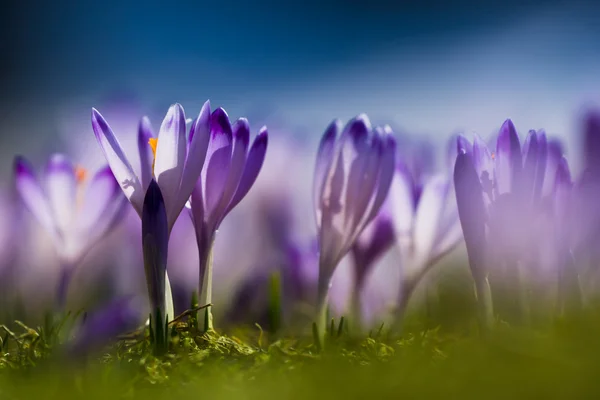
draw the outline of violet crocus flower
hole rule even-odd
[[[471,164],[479,181],[477,197],[481,192],[484,204],[484,215],[475,217],[468,214],[476,209],[468,206],[461,206],[461,202],[473,201],[473,193],[456,193],[459,210],[462,208],[461,222],[468,250],[478,248],[486,254],[478,258],[477,264],[485,264],[485,272],[491,274],[493,288],[511,290],[501,300],[512,299],[505,306],[522,321],[529,319],[527,279],[527,273],[531,274],[532,266],[539,262],[537,253],[531,250],[538,247],[540,224],[544,219],[542,206],[552,194],[551,183],[555,178],[560,155],[556,151],[556,146],[548,141],[543,131],[530,130],[522,148],[515,128],[510,120],[506,120],[500,129],[495,152],[491,152],[486,145],[479,137],[475,137],[471,147],[464,145],[460,151],[469,155],[468,159],[460,154],[461,168],[455,167],[455,181],[471,180],[463,174],[471,174]],[[464,232],[466,219],[482,221],[484,227],[482,235],[468,235]],[[468,241],[484,241],[486,246],[470,244]],[[475,190],[475,184],[463,184],[471,190]],[[484,267],[471,265],[472,271],[480,270]],[[495,264],[492,270],[490,264]],[[515,289],[518,295],[514,296]]]
[[[57,300],[59,308],[64,308],[69,283],[76,267],[92,246],[112,229],[123,214],[127,203],[109,167],[101,168],[88,182],[88,174],[84,168],[74,166],[66,156],[56,153],[48,161],[43,179],[44,188],[36,176],[30,164],[22,157],[16,157],[14,167],[16,188],[24,203],[47,232],[51,235],[61,266],[61,274],[57,289]]]
[[[133,296],[127,296],[112,301],[103,307],[88,314],[85,319],[76,330],[74,336],[67,345],[66,350],[67,354],[73,358],[84,357],[89,354],[100,350],[107,345],[116,340],[118,336],[129,332],[139,326],[141,305]]]
[[[334,271],[341,260],[350,250],[352,246],[368,224],[373,220],[379,211],[388,193],[393,176],[396,148],[396,144],[389,127],[372,129],[369,119],[364,113],[349,121],[342,131],[340,120],[334,120],[326,130],[321,140],[317,156],[313,189],[315,213],[318,231],[319,249],[319,275],[317,295],[317,328],[321,336],[324,334],[329,289]]]
[[[400,265],[402,273],[401,285],[398,294],[396,314],[396,323],[400,324],[407,304],[415,288],[421,280],[439,260],[454,249],[462,240],[462,236],[451,178],[443,174],[439,174],[427,177],[423,177],[419,180],[413,177],[404,164],[399,163],[396,169],[390,191],[389,200],[393,217],[394,227],[401,259]]]
[[[166,228],[168,238],[175,221],[185,205],[201,172],[208,146],[210,117],[210,104],[208,100],[201,109],[199,115],[192,124],[188,137],[186,139],[186,121],[184,111],[181,105],[175,104],[170,107],[162,123],[157,137],[155,139],[149,119],[145,117],[140,121],[138,135],[138,147],[142,173],[138,177],[108,123],[97,110],[92,109],[92,126],[97,140],[122,190],[138,214],[142,217],[145,197],[151,181],[155,180],[163,198],[167,221]],[[168,276],[165,276],[166,315],[173,317],[173,304]],[[161,289],[149,288],[149,296],[151,300],[154,292]],[[159,261],[144,260],[145,266]],[[156,283],[147,276],[148,282]]]
[[[354,280],[353,284],[351,304],[352,322],[360,326],[362,325],[361,299],[368,276],[379,259],[394,245],[395,239],[395,234],[392,217],[390,212],[389,195],[387,200],[383,205],[380,211],[372,222],[368,224],[351,247],[351,253],[353,261]]]
[[[188,205],[195,229],[199,253],[199,300],[201,304],[209,304],[212,300],[212,250],[217,230],[225,217],[247,194],[257,178],[265,158],[268,141],[268,133],[266,127],[261,128],[250,148],[250,127],[246,118],[240,118],[232,125],[224,109],[218,107],[210,117],[210,137],[206,159],[200,177],[196,182]],[[209,306],[205,312],[205,330],[213,329],[212,313]]]

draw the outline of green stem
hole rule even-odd
[[[203,305],[212,303],[212,285],[214,234],[212,237],[204,242],[199,244],[199,256],[200,264],[199,269],[200,273],[199,292],[200,293],[199,300],[200,305]],[[204,331],[210,331],[214,330],[213,318],[212,314],[211,305],[204,310],[205,313],[204,318]]]
[[[494,321],[494,316],[492,296],[490,285],[487,276],[482,279],[475,282],[475,292],[477,300],[478,316],[481,332],[484,334],[492,329]]]

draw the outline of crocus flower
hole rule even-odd
[[[389,195],[387,200],[382,207],[382,208],[375,218],[364,230],[358,237],[351,248],[354,276],[351,304],[352,318],[354,324],[362,325],[361,301],[362,293],[369,274],[376,263],[394,244],[395,240],[395,234],[391,214],[389,210]]]
[[[208,146],[210,117],[210,104],[207,100],[201,109],[198,117],[192,124],[188,137],[186,139],[186,121],[184,111],[181,105],[175,104],[170,107],[162,123],[157,138],[154,137],[150,121],[145,117],[140,121],[138,135],[138,146],[141,169],[140,177],[138,177],[109,125],[97,110],[92,109],[92,126],[97,140],[122,190],[138,214],[142,217],[145,196],[151,181],[155,180],[163,198],[167,221],[167,237],[169,237],[172,227],[188,199],[201,172]],[[173,306],[168,275],[165,275],[166,314],[173,317]],[[149,297],[152,297],[157,288],[149,289]],[[156,262],[145,260],[145,265]]]
[[[456,204],[453,193],[452,178],[443,173],[433,175],[417,177],[412,174],[403,162],[399,162],[396,168],[389,196],[390,209],[393,217],[394,229],[401,258],[400,266],[402,272],[401,286],[398,294],[396,314],[397,324],[401,322],[404,311],[415,288],[421,280],[442,257],[450,252],[462,241],[462,237]],[[450,141],[455,149],[461,145],[454,136]]]
[[[461,222],[464,234],[465,219],[483,219],[485,228],[481,237],[472,234],[469,239],[465,233],[468,249],[477,247],[486,254],[478,264],[485,263],[487,272],[497,279],[497,288],[505,288],[512,291],[517,289],[518,296],[508,292],[505,298],[516,299],[513,304],[505,304],[523,321],[529,318],[528,301],[528,290],[525,283],[527,275],[533,271],[532,266],[539,262],[535,249],[543,219],[542,205],[552,193],[547,182],[555,179],[558,160],[554,145],[550,145],[543,131],[530,131],[522,147],[515,128],[510,120],[506,120],[502,126],[497,138],[496,151],[492,153],[479,137],[475,137],[472,146],[464,145],[460,151],[469,155],[469,159],[461,156],[461,168],[455,167],[455,181],[470,180],[462,175],[469,174],[472,165],[479,180],[478,192],[482,194],[485,207],[484,216],[471,217],[461,214]],[[459,209],[464,198],[471,199],[473,195],[456,193]],[[485,250],[481,250],[482,245],[469,244],[468,240],[485,241]],[[475,208],[465,207],[461,213],[468,213]],[[474,184],[469,184],[469,190],[474,190]],[[491,279],[493,288],[495,279]],[[484,268],[478,265],[477,270]]]
[[[324,332],[328,292],[333,274],[339,262],[349,251],[357,238],[369,223],[374,219],[387,196],[392,179],[395,160],[396,143],[389,127],[372,129],[368,116],[362,114],[350,121],[343,130],[338,140],[338,134],[341,129],[341,122],[337,120],[333,121],[326,130],[321,140],[317,156],[313,189],[316,220],[319,234],[319,277],[317,301],[317,327],[321,335]]]
[[[74,166],[65,155],[55,154],[50,159],[46,167],[44,178],[45,187],[42,186],[29,163],[23,157],[17,157],[14,164],[16,188],[26,206],[51,236],[62,267],[61,275],[57,291],[57,299],[59,307],[64,306],[69,282],[76,266],[92,246],[112,229],[123,214],[127,202],[120,192],[114,176],[108,167],[101,169],[88,181],[88,174],[83,168]]]
[[[66,347],[66,351],[69,356],[73,358],[83,357],[89,354],[100,350],[105,346],[116,340],[118,336],[129,332],[139,326],[140,320],[140,311],[141,307],[138,300],[131,296],[126,296],[112,301],[99,309],[90,312],[76,330],[73,337],[68,343]]]
[[[195,183],[189,204],[190,213],[194,223],[199,253],[199,299],[202,304],[209,304],[212,300],[212,249],[216,232],[225,217],[246,195],[256,180],[264,161],[268,140],[268,135],[266,127],[261,128],[249,150],[250,134],[250,126],[245,118],[238,119],[232,126],[225,109],[217,108],[210,117],[210,139],[205,163],[200,176]],[[212,315],[209,306],[206,310],[205,329],[212,329]]]

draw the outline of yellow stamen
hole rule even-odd
[[[82,184],[83,183],[87,180],[88,176],[88,171],[84,168],[78,165],[76,166],[75,167],[75,177],[78,184]]]
[[[89,175],[87,169],[79,165],[76,165],[74,170],[75,172],[75,177],[77,185],[76,194],[76,205],[77,209],[81,209],[84,201],[84,184],[87,180]]]
[[[158,138],[150,138],[148,142],[152,150],[153,154],[152,169],[152,173],[154,173],[154,168],[156,156],[156,152],[158,140]]]

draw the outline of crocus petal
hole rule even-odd
[[[122,193],[118,184],[109,166],[99,170],[92,179],[86,191],[82,206],[78,213],[77,220],[79,234],[86,235],[91,238],[99,238],[103,236],[118,222],[118,218],[124,211],[124,207],[126,204],[126,199]]]
[[[338,229],[346,231],[350,235],[354,226],[354,213],[356,200],[359,196],[359,192],[361,188],[364,167],[369,157],[369,145],[368,140],[371,129],[370,122],[367,116],[362,114],[348,123],[343,132],[341,138],[341,155],[344,163],[345,187],[343,198],[343,213],[337,214],[334,218],[334,224]]]
[[[382,139],[383,147],[383,152],[381,156],[381,160],[379,167],[377,186],[367,217],[363,220],[363,226],[372,220],[379,211],[382,205],[387,197],[393,180],[396,162],[396,142],[392,134],[391,130],[386,130],[386,136]]]
[[[520,190],[525,199],[532,200],[533,196],[533,192],[537,170],[539,155],[540,152],[537,132],[533,130],[530,130],[523,147],[523,151],[525,155],[525,159],[523,167],[523,175],[520,181],[521,186]]]
[[[163,121],[159,131],[154,168],[154,174],[163,194],[170,229],[182,209],[176,209],[179,190],[187,153],[186,131],[185,116],[183,108],[180,104],[174,104],[169,109]]]
[[[393,218],[394,226],[396,233],[399,237],[404,237],[412,232],[413,218],[416,207],[414,203],[413,190],[414,183],[408,169],[404,164],[400,164],[396,169],[389,192],[388,200],[390,203],[390,207]]]
[[[144,195],[144,191],[140,182],[119,143],[108,124],[102,116],[96,109],[92,109],[92,125],[96,138],[100,145],[107,161],[115,177],[119,183],[124,193],[140,216],[142,212]]]
[[[486,144],[479,136],[480,135],[475,135],[473,143],[472,154],[474,164],[477,172],[480,179],[484,179],[485,175],[490,180],[493,178],[494,174],[493,160],[490,153],[489,149]]]
[[[423,261],[427,259],[434,248],[435,242],[438,232],[440,220],[446,203],[450,185],[448,181],[442,176],[438,176],[432,178],[425,184],[421,198],[416,211],[413,236],[415,256],[418,260]]]
[[[359,223],[364,220],[367,213],[367,209],[374,196],[374,192],[376,188],[378,178],[380,163],[382,159],[383,149],[382,137],[383,131],[378,133],[378,129],[376,128],[369,144],[368,152],[365,156],[365,159],[357,177],[355,178],[358,184],[360,188],[355,194],[355,198],[347,202],[348,208],[352,207],[350,213],[351,218],[349,223],[352,230],[359,228]],[[353,179],[354,177],[350,175],[349,179]]]
[[[244,117],[237,120],[232,129],[233,133],[233,146],[229,173],[220,203],[215,210],[214,218],[217,220],[210,224],[218,226],[224,217],[227,209],[239,185],[245,168],[249,142],[250,128],[248,122]]]
[[[229,213],[246,195],[256,180],[264,162],[265,157],[268,144],[268,132],[266,127],[262,127],[252,145],[249,151],[241,178],[239,184],[233,197],[230,202],[226,213]]]
[[[486,273],[485,266],[486,239],[485,232],[485,208],[481,186],[473,162],[472,158],[468,153],[463,153],[458,155],[455,166],[454,173],[454,183],[459,217],[466,245],[470,267],[475,280],[477,281],[484,278]]]
[[[600,169],[600,111],[595,110],[588,112],[584,119],[583,123],[584,145],[584,167],[595,171]]]
[[[165,309],[165,293],[168,244],[169,229],[165,205],[161,191],[156,181],[152,180],[145,195],[142,217],[142,240],[145,272],[149,297],[153,316],[156,309],[160,309],[164,318]],[[164,323],[160,321],[157,323]]]
[[[211,218],[213,212],[218,205],[222,197],[228,177],[231,161],[232,147],[232,132],[231,127],[227,113],[221,108],[217,108],[211,116],[211,136],[204,167],[202,171],[201,178],[203,189],[205,218]]]
[[[315,173],[313,183],[313,204],[316,214],[317,226],[320,226],[321,198],[326,178],[333,160],[336,140],[338,133],[341,129],[341,121],[336,119],[330,123],[322,137],[320,142],[316,160]]]
[[[458,154],[462,152],[472,153],[473,147],[469,140],[462,135],[458,135],[456,139],[456,152],[453,154]],[[455,157],[454,160],[452,161],[455,161]]]
[[[554,202],[555,212],[560,223],[565,231],[569,231],[565,225],[567,225],[569,221],[568,214],[570,207],[570,196],[572,185],[570,170],[566,158],[562,157],[558,165],[556,175],[554,191]]]
[[[510,192],[515,188],[517,184],[516,179],[520,174],[522,167],[522,158],[520,142],[515,128],[511,120],[507,119],[503,124],[498,135],[495,168],[496,187],[498,194],[502,194]]]
[[[552,139],[547,141],[547,148],[546,167],[544,173],[542,188],[542,196],[546,196],[551,194],[553,190],[556,176],[557,169],[564,152],[563,148],[564,148],[563,144],[557,139]]]
[[[41,186],[30,165],[23,157],[19,156],[15,158],[14,165],[16,189],[25,205],[47,232],[55,236],[56,232],[52,211],[47,198]]]
[[[135,329],[142,320],[139,318],[141,306],[133,297],[128,296],[112,302],[101,309],[89,314],[77,331],[74,338],[67,344],[68,354],[72,357],[76,357],[83,356],[91,352],[98,351],[116,339],[118,335],[124,334]]]
[[[538,133],[538,156],[536,172],[535,176],[534,189],[534,200],[537,201],[541,198],[546,171],[548,162],[548,144],[546,135],[544,131],[540,130]]]
[[[180,211],[188,200],[194,187],[198,181],[205,161],[210,137],[210,114],[211,116],[210,102],[206,101],[200,111],[199,115],[193,122],[191,126],[188,142],[187,156],[178,195],[178,203],[174,208]]]
[[[150,121],[148,117],[144,116],[139,122],[138,131],[138,148],[140,159],[140,165],[141,181],[144,192],[146,191],[153,175],[152,167],[154,156],[152,149],[148,141],[155,136],[154,135]]]
[[[74,219],[76,188],[76,182],[74,169],[73,165],[69,159],[63,155],[59,154],[53,154],[50,158],[46,167],[45,175],[46,183],[46,191],[48,198],[54,217],[54,221],[60,232],[66,232],[70,229]]]

